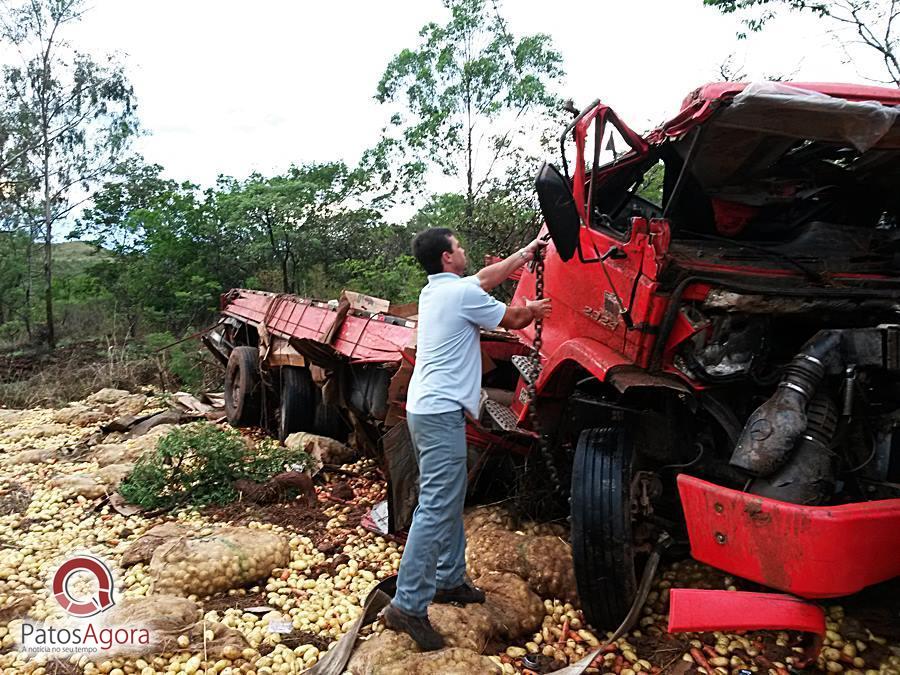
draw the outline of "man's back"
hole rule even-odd
[[[429,274],[429,281],[420,294],[416,362],[407,397],[407,411],[417,414],[433,414],[465,409],[472,414],[476,414],[480,396],[481,362],[479,327],[490,329],[497,328],[507,307],[483,291],[476,277],[460,277],[452,273]]]

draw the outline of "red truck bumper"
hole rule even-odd
[[[900,575],[900,499],[885,500],[826,507],[803,506],[760,497],[726,488],[683,474],[678,477],[678,486],[686,520],[692,555],[695,559],[730,573],[782,591],[809,598],[835,597],[854,593],[868,586]]]

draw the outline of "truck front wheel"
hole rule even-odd
[[[226,368],[224,394],[226,415],[229,422],[235,426],[249,426],[259,424],[260,419],[261,387],[258,363],[258,350],[254,347],[240,346],[234,348],[229,355]]]
[[[578,591],[584,613],[589,622],[596,628],[613,629],[622,622],[633,603],[637,587],[631,517],[632,449],[628,443],[626,430],[618,426],[583,430],[578,439],[573,467],[571,487],[571,537],[575,572]]]

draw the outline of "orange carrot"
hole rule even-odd
[[[707,675],[713,675],[714,672],[702,651],[696,648],[692,647],[690,653],[692,657],[697,664],[705,669]]]

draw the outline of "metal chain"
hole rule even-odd
[[[526,388],[529,398],[529,415],[533,431],[537,434],[537,440],[539,449],[547,470],[551,485],[556,493],[561,489],[559,478],[548,439],[541,429],[541,424],[537,410],[537,395],[536,384],[542,369],[542,365],[540,352],[542,344],[543,319],[536,319],[535,324],[535,333],[530,357],[532,364],[530,382]],[[535,300],[544,300],[544,260],[539,247],[534,253],[535,291]]]

